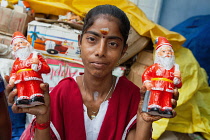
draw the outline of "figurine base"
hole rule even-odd
[[[151,115],[158,116],[162,115],[161,114],[161,112],[159,108],[150,108],[152,109],[148,109],[147,113]]]
[[[42,96],[36,96],[31,99],[31,104],[32,106],[41,105],[45,103],[44,101],[44,97]]]
[[[164,112],[163,110],[161,116],[165,118],[170,118],[174,115],[173,114],[171,110],[165,110]]]
[[[19,100],[16,100],[16,106],[23,108],[30,107],[30,99],[23,99]]]
[[[171,110],[166,110],[162,111],[158,108],[150,108],[152,109],[148,109],[148,111],[146,113],[150,115],[156,116],[160,116],[164,118],[170,118],[174,115],[173,114]]]
[[[40,96],[35,96],[34,98],[30,99],[24,99],[16,100],[16,106],[21,107],[19,108],[24,108],[31,107],[44,104],[45,102],[44,101],[44,97]]]

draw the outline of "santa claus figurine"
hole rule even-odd
[[[9,84],[15,84],[18,93],[18,97],[16,101],[16,105],[20,107],[30,107],[32,106],[44,104],[44,99],[43,92],[40,88],[40,85],[43,81],[41,74],[44,73],[46,74],[50,72],[50,68],[46,62],[43,58],[39,53],[34,51],[32,47],[23,34],[19,32],[15,32],[13,35],[11,45],[16,59],[13,64],[11,71],[10,77]]]
[[[148,67],[145,71],[142,76],[142,80],[143,84],[147,89],[147,93],[149,93],[150,94],[146,94],[148,101],[143,101],[147,103],[147,107],[146,112],[151,115],[158,115],[167,118],[169,118],[173,116],[172,109],[172,105],[171,101],[175,87],[180,88],[181,88],[182,84],[180,72],[179,68],[179,64],[175,64],[174,50],[173,52],[172,46],[169,42],[165,37],[158,37],[156,40],[156,45],[155,59],[154,64]]]

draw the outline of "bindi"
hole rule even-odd
[[[101,28],[100,31],[103,35],[107,35],[109,32],[109,28]],[[102,37],[105,38],[105,36]]]

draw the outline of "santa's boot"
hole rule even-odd
[[[171,118],[173,115],[172,110],[168,109],[164,110],[163,109],[161,116],[165,118]]]
[[[39,93],[35,94],[30,97],[31,101],[31,106],[41,105],[45,103],[43,94],[42,94]]]
[[[22,108],[26,107],[30,107],[31,101],[29,97],[25,96],[21,96],[19,97],[18,97],[15,104],[17,104],[15,105]]]
[[[161,114],[161,112],[160,108],[156,107],[151,107],[153,108],[148,108],[148,114],[152,115],[156,115],[154,116],[159,115]]]

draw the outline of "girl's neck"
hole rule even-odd
[[[82,76],[82,83],[83,87],[85,90],[87,94],[93,94],[97,92],[98,92],[99,96],[103,96],[104,94],[108,93],[110,89],[114,83],[115,79],[115,77],[111,75],[109,76],[107,76],[103,78],[98,78],[87,76],[84,74]]]

